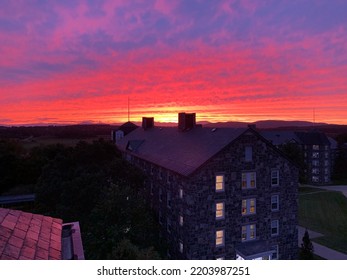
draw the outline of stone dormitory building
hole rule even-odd
[[[314,185],[325,185],[330,184],[333,171],[334,163],[337,151],[337,143],[335,140],[323,133],[318,131],[310,131],[306,132],[302,131],[298,132],[290,131],[264,131],[260,134],[278,148],[289,143],[296,145],[301,150],[306,166],[304,172],[306,176],[307,183]]]
[[[273,145],[263,137],[252,127],[239,129],[231,128],[206,128],[196,124],[195,114],[179,113],[178,127],[155,127],[153,118],[143,118],[143,124],[122,138],[117,140],[116,144],[128,161],[142,169],[147,175],[148,198],[161,226],[161,233],[168,243],[168,258],[175,259],[296,259],[298,250],[297,221],[298,168]]]

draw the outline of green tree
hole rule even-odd
[[[44,167],[36,189],[37,193],[37,212],[48,215],[62,218],[64,222],[75,221],[80,221],[86,258],[93,259],[107,259],[118,258],[122,255],[125,256],[129,251],[129,257],[137,254],[138,258],[145,257],[147,251],[149,256],[157,254],[159,230],[157,223],[151,214],[145,199],[143,184],[145,178],[142,172],[132,166],[127,161],[123,160],[113,144],[100,140],[92,143],[80,142],[75,147],[65,148],[49,160],[48,164]],[[122,240],[127,240],[131,243],[121,244]]]
[[[305,260],[313,260],[314,258],[313,251],[314,253],[314,248],[309,236],[309,234],[307,230],[305,230],[305,233],[302,239],[302,241],[300,253],[300,259]]]

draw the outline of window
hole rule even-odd
[[[179,249],[180,253],[183,253],[184,248],[183,243],[181,240],[179,243]]]
[[[316,183],[319,182],[319,177],[315,175],[313,176],[312,177],[312,182]]]
[[[216,183],[215,188],[217,192],[225,191],[224,190],[224,175],[216,175]]]
[[[319,166],[319,160],[312,160],[312,165],[315,166]]]
[[[324,182],[327,183],[329,182],[329,177],[328,176],[324,176]]]
[[[319,152],[313,152],[312,154],[312,158],[319,158]]]
[[[327,152],[325,152],[325,158],[328,159],[329,157],[329,153]]]
[[[325,160],[324,163],[325,166],[329,166],[329,160]]]
[[[225,203],[223,202],[218,202],[220,203],[216,203],[216,218],[217,220],[224,219],[225,211]]]
[[[251,146],[247,146],[246,148],[245,146],[245,161],[247,162],[251,162],[252,160],[252,148]]]
[[[254,198],[249,198],[251,199],[246,199],[242,200],[242,215],[256,214],[256,199]]]
[[[222,230],[217,230],[216,233],[216,245],[217,247],[224,246],[224,229]]]
[[[324,148],[327,152],[329,150],[329,146],[327,145],[325,145]]]
[[[179,198],[182,199],[183,199],[183,190],[181,186],[179,189]]]
[[[271,260],[277,260],[278,258],[278,245],[275,245],[270,248],[276,252],[273,252],[271,256]]]
[[[243,189],[256,188],[256,173],[254,172],[244,172],[246,173],[242,173],[242,187]]]
[[[279,209],[279,195],[272,195],[271,198],[271,211],[278,211]]]
[[[275,236],[279,234],[279,221],[277,220],[272,220],[271,223],[271,236]]]
[[[329,174],[329,169],[327,168],[324,169],[324,174],[327,175]]]
[[[272,170],[271,173],[271,186],[278,186],[279,184],[279,171],[277,170]]]
[[[313,145],[312,148],[314,150],[319,150],[319,145]]]
[[[313,168],[312,170],[312,174],[319,174],[319,169],[317,168]]]
[[[159,188],[159,201],[162,202],[163,198],[163,192],[161,188]]]
[[[167,207],[170,208],[171,208],[171,193],[169,190],[167,193]]]
[[[241,235],[242,241],[247,241],[254,240],[256,237],[256,225],[254,224],[249,224],[251,225],[246,225],[242,226],[242,237]]]
[[[182,215],[180,215],[179,218],[179,225],[182,226],[183,226],[183,224],[184,220]]]
[[[170,233],[171,233],[171,221],[168,217],[167,219],[167,232]]]

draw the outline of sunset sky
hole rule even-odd
[[[317,122],[347,124],[347,1],[343,0],[305,0],[236,1],[200,0],[86,1],[63,0],[57,1],[29,0],[0,0],[0,125],[37,124],[63,124],[91,122],[120,123],[127,120],[128,98],[130,102],[131,120],[138,121],[143,116],[154,116],[156,121],[177,121],[177,111],[196,112],[198,121],[252,121],[268,119],[313,121],[313,110]]]

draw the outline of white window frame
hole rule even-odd
[[[253,150],[252,146],[246,146],[245,149],[245,161],[248,162],[252,162],[253,158]]]
[[[249,198],[247,199],[242,199],[241,206],[241,212],[242,216],[251,215],[257,214],[256,213],[256,198]]]
[[[223,229],[218,229],[220,230],[216,230],[216,239],[215,241],[216,247],[223,247],[225,244],[225,230]]]
[[[277,194],[273,195],[271,197],[271,210],[272,212],[279,211],[279,195]],[[274,203],[275,204],[278,206],[275,208],[273,208]]]
[[[274,252],[271,256],[271,260],[278,260],[279,258],[278,253],[279,249],[278,245],[273,245],[275,246],[271,246],[271,249],[275,249],[276,253],[275,252],[276,256],[275,258],[273,258]]]
[[[182,241],[180,239],[179,244],[179,252],[182,253],[183,253],[184,249],[184,245]]]
[[[271,236],[278,236],[279,234],[279,220],[271,220]],[[276,231],[274,234],[273,229],[276,229]]]
[[[279,186],[279,181],[280,179],[279,174],[279,170],[271,170],[271,185],[272,187]],[[276,182],[273,182],[273,180],[276,180]]]
[[[241,228],[241,238],[242,242],[251,241],[256,239],[256,224],[249,224],[247,225],[243,225]]]
[[[215,179],[215,191],[218,192],[224,192],[225,188],[225,175],[223,174],[216,174]]]
[[[241,188],[244,189],[255,189],[256,187],[256,172],[242,172],[241,184]]]
[[[179,198],[182,199],[183,199],[183,189],[181,186],[179,189]]]
[[[223,220],[225,217],[225,202],[216,202],[215,204],[216,212],[215,210],[216,215],[214,216],[216,216],[216,220]]]

